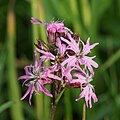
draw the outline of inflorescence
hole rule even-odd
[[[98,68],[98,64],[94,61],[93,60],[96,56],[89,57],[88,55],[91,51],[98,43],[95,43],[91,45],[90,44],[90,38],[88,38],[86,44],[80,39],[80,36],[75,33],[73,33],[69,28],[65,27],[63,22],[56,22],[44,23],[39,20],[40,19],[34,18],[32,16],[31,21],[34,24],[40,24],[46,27],[46,33],[48,41],[48,45],[42,40],[38,40],[35,44],[36,48],[34,52],[34,65],[30,65],[25,67],[24,69],[25,71],[25,75],[19,77],[19,80],[24,80],[23,85],[27,86],[28,88],[26,92],[22,98],[21,97],[21,101],[29,95],[29,103],[31,106],[31,99],[33,94],[39,94],[40,91],[51,97],[55,97],[55,94],[60,95],[59,94],[63,89],[72,88],[80,88],[80,94],[76,101],[81,100],[79,99],[84,98],[86,103],[86,106],[91,108],[92,106],[91,100],[93,99],[94,103],[98,100],[94,91],[94,87],[93,86],[90,82],[93,80],[94,72],[93,68]],[[50,91],[44,87],[46,86],[44,85],[52,85],[54,84],[58,87],[53,87],[54,95],[50,93]],[[50,60],[50,65],[48,66],[42,63]],[[38,57],[38,52],[40,55],[40,57]]]

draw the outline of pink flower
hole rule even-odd
[[[32,65],[27,66],[24,68],[25,72],[25,75],[21,76],[18,78],[19,80],[24,79],[25,81],[23,83],[24,86],[24,83],[32,79],[34,79],[38,78],[39,74],[39,70],[42,68],[41,63],[42,65],[42,61],[38,61],[37,55],[35,50],[34,54],[35,58],[34,66]]]
[[[93,57],[88,56],[91,51],[98,43],[93,43],[95,44],[90,45],[90,38],[88,38],[86,44],[81,40],[78,34],[74,33],[71,31],[66,27],[65,27],[63,22],[55,22],[45,23],[36,18],[32,17],[30,21],[34,24],[40,24],[46,27],[46,31],[47,39],[49,43],[49,45],[47,45],[44,41],[40,40],[39,39],[36,45],[35,43],[36,49],[34,53],[35,60],[34,65],[30,65],[25,67],[24,69],[25,71],[25,75],[19,77],[19,80],[23,80],[23,86],[27,86],[27,90],[21,99],[22,100],[29,96],[29,103],[31,106],[31,99],[33,94],[38,94],[38,96],[40,91],[41,91],[48,96],[53,97],[53,101],[56,100],[57,96],[59,97],[59,95],[62,91],[61,90],[65,88],[65,89],[70,87],[75,88],[79,88],[81,91],[78,98],[75,100],[77,101],[83,98],[85,99],[86,106],[91,108],[92,106],[92,99],[94,103],[98,101],[97,97],[95,93],[94,88],[91,82],[93,80],[94,72],[93,68],[97,68],[98,64],[94,61],[92,60],[97,56],[91,56]],[[51,85],[52,84],[53,85],[52,90],[53,88],[53,96],[50,92],[45,86],[47,85]],[[45,67],[44,63],[42,67],[42,63],[47,61],[49,60],[51,64],[46,66]],[[41,54],[40,55],[40,61],[38,58],[36,51]]]
[[[31,23],[34,24],[41,24],[45,26],[46,26],[46,23],[43,22],[37,18],[31,17]]]
[[[64,23],[62,22],[51,22],[47,24],[47,32],[56,33],[56,32],[60,33],[65,32],[64,27]]]
[[[47,23],[46,28],[47,26],[47,33],[48,39],[50,43],[51,44],[55,44],[56,42],[56,35],[57,37],[56,33],[64,33],[65,32],[64,25],[61,21],[61,23],[57,22],[49,22],[51,23]]]
[[[21,99],[22,101],[29,93],[30,95],[29,100],[30,106],[31,104],[31,98],[33,93],[35,92],[37,95],[39,91],[42,91],[43,92],[48,96],[52,97],[52,95],[44,86],[44,85],[49,84],[53,83],[52,82],[51,78],[54,79],[61,80],[60,78],[55,75],[50,73],[50,70],[45,68],[41,66],[42,62],[42,60],[38,61],[37,55],[35,51],[34,53],[35,59],[34,67],[33,65],[27,66],[25,68],[25,73],[26,75],[21,76],[18,78],[19,80],[24,79],[23,85],[28,86],[28,90],[27,91]],[[40,68],[41,69],[44,68],[44,71],[42,72],[40,72]],[[35,89],[35,86],[37,86],[37,89]]]
[[[61,80],[62,80],[67,83],[69,84],[70,81],[72,81],[72,74],[71,73],[72,69],[70,68],[61,67],[60,71],[61,73]]]
[[[91,108],[92,106],[92,104],[91,101],[92,103],[91,99],[93,99],[94,103],[98,101],[98,100],[94,92],[93,91],[94,89],[92,85],[90,84],[87,85],[87,86],[83,88],[81,93],[78,98],[78,99],[75,100],[77,101],[82,98],[85,98],[86,106]]]
[[[35,24],[41,24],[45,26],[46,26],[46,30],[48,39],[50,43],[51,44],[55,44],[56,40],[56,33],[65,33],[66,29],[65,31],[64,23],[62,22],[56,22],[44,23],[39,20],[39,19],[32,17],[31,20],[32,23]]]
[[[55,55],[50,52],[45,52],[45,51],[38,48],[36,48],[37,51],[43,54],[43,56],[42,54],[40,58],[44,61],[52,60],[51,64],[52,62],[52,66],[50,66],[51,71],[59,71],[57,70],[61,69],[62,66],[63,68],[62,63],[64,60],[65,59],[66,45],[62,44],[59,38],[57,38],[56,41],[56,45],[58,46],[55,51],[57,52],[56,55]]]
[[[47,52],[38,48],[35,49],[39,52],[39,53],[44,54],[40,56],[41,59],[46,62],[46,61],[51,60],[55,60],[55,56],[50,52]]]
[[[75,84],[76,83],[80,83],[79,86],[80,84],[79,88],[80,87],[82,91],[79,96],[78,99],[75,100],[77,101],[82,98],[85,98],[86,106],[91,108],[92,106],[91,99],[93,99],[94,103],[98,101],[98,100],[94,92],[94,88],[90,83],[92,80],[93,75],[92,74],[90,75],[80,68],[81,67],[76,66],[76,70],[79,70],[79,72],[73,74],[73,76],[77,77],[77,79],[71,81],[70,83]]]
[[[91,67],[93,67],[97,68],[98,66],[98,65],[95,61],[91,60],[97,56],[89,57],[86,55],[91,52],[91,48],[92,49],[97,45],[99,44],[97,43],[92,44],[94,45],[90,45],[90,38],[88,38],[86,45],[80,40],[77,42],[73,39],[69,33],[67,35],[69,39],[69,40],[66,39],[62,37],[61,36],[61,40],[68,44],[67,50],[68,52],[68,59],[67,59],[62,63],[63,65],[68,64],[68,66],[73,66],[77,63],[80,63],[80,65],[84,65],[84,66],[86,70],[86,66],[93,75],[94,73],[93,68]],[[80,43],[82,43],[83,47],[82,50],[80,47],[79,49]],[[69,51],[73,51],[73,55],[69,55]]]
[[[57,33],[65,32],[64,25],[64,23],[62,22],[55,22],[45,23],[41,21],[37,18],[31,17],[31,22],[34,24],[41,24],[47,27],[47,32],[50,33],[48,32],[53,33],[59,32]]]

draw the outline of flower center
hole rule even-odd
[[[77,53],[76,56],[78,58],[82,58],[83,57],[83,53]]]
[[[39,71],[34,69],[33,68],[33,72],[32,72],[34,76],[38,77],[39,75]]]
[[[63,56],[57,55],[55,59],[55,62],[59,64],[60,63],[63,61]]]

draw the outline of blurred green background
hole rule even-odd
[[[39,25],[32,25],[30,22],[31,16],[36,17],[40,19],[45,22],[49,22],[52,20],[56,21],[57,20],[64,21],[65,25],[73,31],[80,34],[81,37],[85,42],[90,35],[91,39],[91,43],[97,42],[101,43],[93,51],[91,54],[96,54],[95,61],[99,63],[99,68],[95,70],[95,75],[93,83],[99,100],[95,105],[94,103],[92,109],[88,108],[86,111],[86,120],[120,120],[120,0],[0,0],[0,120],[49,120],[50,114],[50,98],[45,96],[41,92],[40,96],[33,95],[32,102],[32,106],[30,106],[28,102],[28,98],[23,101],[20,101],[20,97],[23,95],[26,90],[26,87],[21,88],[22,82],[18,81],[17,77],[24,74],[23,70],[24,66],[33,63],[33,52],[34,48],[33,43],[40,39],[46,40],[44,27]],[[55,120],[82,120],[83,99],[78,102],[75,102],[75,98],[77,98],[79,94],[79,89],[68,89],[64,94],[60,100],[58,104],[57,109],[55,116]]]

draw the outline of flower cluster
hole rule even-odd
[[[40,91],[44,92],[47,96],[54,97],[56,97],[55,93],[56,94],[59,95],[60,91],[65,88],[80,88],[81,91],[79,97],[75,100],[77,101],[82,98],[84,98],[86,103],[86,106],[91,108],[92,106],[92,98],[94,102],[97,102],[97,98],[95,94],[93,84],[92,86],[90,82],[93,80],[94,72],[93,68],[98,68],[98,64],[93,60],[96,56],[92,56],[92,57],[88,56],[88,55],[91,51],[98,43],[93,43],[95,44],[90,45],[90,38],[88,38],[86,44],[84,43],[76,33],[74,33],[66,27],[65,27],[63,22],[56,22],[44,23],[39,20],[40,19],[34,18],[32,16],[31,21],[34,24],[41,24],[45,26],[46,28],[46,33],[49,44],[47,45],[44,41],[40,40],[35,44],[36,48],[34,52],[34,56],[35,60],[34,65],[27,66],[24,68],[25,72],[25,75],[19,77],[19,80],[24,80],[23,85],[27,86],[29,88],[28,89],[25,94],[21,99],[22,101],[28,94],[29,96],[29,102],[31,105],[31,98],[33,93],[39,94]],[[45,85],[53,85],[53,84],[57,86],[52,88],[55,94],[52,94],[51,95],[50,91],[45,88]],[[47,62],[45,61],[50,61],[51,64],[48,66],[43,65],[43,62]],[[36,55],[40,53],[40,58]]]

